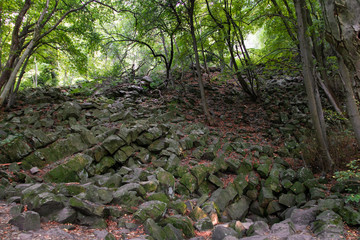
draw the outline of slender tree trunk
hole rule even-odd
[[[4,103],[7,97],[8,97],[12,87],[14,86],[14,84],[17,74],[25,60],[31,51],[35,44],[34,38],[27,47],[21,57],[12,71],[8,81],[7,82],[2,91],[0,97],[0,105],[1,107]]]
[[[212,125],[214,124],[213,118],[211,116],[209,111],[205,92],[203,83],[201,70],[199,57],[196,38],[194,24],[194,16],[195,0],[190,0],[190,5],[188,10],[189,18],[190,30],[192,38],[192,41],[195,58],[197,73],[197,77],[200,90],[201,96],[202,107],[206,118],[209,124]]]
[[[294,0],[297,18],[298,26],[298,36],[300,48],[303,70],[304,81],[305,85],[312,122],[315,129],[315,134],[318,142],[322,157],[322,163],[323,171],[332,170],[334,163],[330,155],[327,141],[326,132],[324,128],[323,117],[319,115],[322,114],[321,104],[319,101],[319,97],[316,96],[316,88],[315,79],[313,74],[313,70],[311,47],[310,39],[307,32],[307,26],[305,10],[305,2],[302,0]]]
[[[343,60],[341,56],[338,57],[339,63],[340,76],[344,86],[345,92],[347,111],[351,123],[353,128],[358,145],[359,147],[360,145],[360,116],[358,108],[353,90],[353,88],[349,71]]]
[[[17,81],[15,90],[11,92],[8,103],[6,108],[8,109],[12,107],[15,102],[16,96],[20,86],[21,81],[25,73],[26,68],[28,64],[29,58],[30,60],[30,54],[25,61],[25,63],[23,65]]]
[[[36,58],[36,56],[34,62],[35,60],[35,70],[34,83],[34,87],[37,88],[38,84],[38,68]]]

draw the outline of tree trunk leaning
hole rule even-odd
[[[311,41],[307,33],[307,26],[305,10],[305,2],[302,0],[294,0],[294,3],[296,11],[298,27],[298,36],[301,56],[303,68],[303,74],[310,112],[312,121],[315,131],[316,138],[320,148],[322,165],[323,171],[327,171],[333,169],[334,163],[330,155],[327,141],[326,132],[322,123],[320,114],[323,112],[318,109],[322,104],[316,101],[320,99],[316,97],[316,89],[315,78],[313,74],[313,70],[311,46]]]

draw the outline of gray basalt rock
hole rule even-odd
[[[165,213],[167,208],[167,204],[163,202],[155,200],[147,202],[146,202],[140,205],[138,210],[135,212],[134,217],[136,219],[140,220],[141,222],[145,222],[148,218],[155,219],[153,220],[157,221],[162,217],[163,217]]]
[[[238,237],[239,234],[233,229],[228,227],[222,226],[216,226],[213,231],[212,234],[212,240],[222,240],[226,237],[229,236]]]
[[[9,221],[9,223],[13,225],[18,227],[20,231],[21,230],[28,231],[33,230],[35,231],[40,229],[40,215],[36,212],[31,211],[27,211],[17,216]]]

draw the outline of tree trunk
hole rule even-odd
[[[13,30],[12,35],[12,39],[10,49],[10,53],[3,70],[1,73],[0,78],[0,91],[9,79],[13,69],[20,54],[23,43],[20,38],[19,34],[20,30],[21,25],[22,27],[23,20],[27,12],[30,8],[31,4],[31,0],[26,0],[21,10],[17,16]]]
[[[213,126],[214,122],[211,116],[209,111],[206,97],[203,83],[199,57],[196,38],[194,24],[194,14],[195,0],[190,0],[190,5],[188,9],[190,29],[191,34],[192,38],[193,50],[194,50],[195,58],[197,73],[198,82],[200,90],[201,96],[202,107],[206,118],[209,124]]]
[[[339,65],[340,75],[342,82],[344,86],[345,92],[347,111],[351,123],[353,128],[358,145],[359,148],[360,146],[360,116],[357,104],[356,103],[350,76],[349,71],[343,60],[341,56],[339,56]]]
[[[307,26],[305,8],[305,2],[302,0],[294,0],[295,8],[297,17],[298,27],[298,36],[300,48],[303,70],[304,81],[305,85],[312,122],[315,129],[315,133],[316,137],[321,153],[321,158],[323,171],[327,171],[333,168],[334,163],[330,155],[327,141],[326,132],[324,128],[325,127],[322,120],[323,116],[318,115],[322,113],[321,104],[318,97],[316,95],[316,89],[315,78],[313,74],[313,67],[312,60],[311,45],[309,36],[307,32]]]
[[[326,30],[326,38],[336,51],[338,60],[341,79],[344,86],[347,110],[355,135],[359,148],[360,146],[360,114],[355,100],[360,97],[360,17],[360,0],[346,1],[341,2],[333,0],[320,0],[322,7]]]
[[[350,77],[355,87],[354,92],[358,100],[360,96],[360,13],[360,1],[358,0],[345,1],[325,0],[320,0],[322,6],[326,30],[326,40],[332,45],[336,51],[342,58],[349,71]]]
[[[36,56],[34,62],[35,60],[35,70],[34,83],[33,84],[35,88],[37,88],[38,82],[38,68],[36,58]]]

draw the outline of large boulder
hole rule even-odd
[[[93,161],[93,160],[90,156],[83,154],[80,153],[68,159],[66,163],[63,164],[58,166],[47,173],[44,177],[47,181],[60,183],[61,182],[76,182],[80,181],[81,177],[80,173],[85,169],[90,166],[90,165]]]
[[[22,165],[25,169],[29,169],[34,166],[43,167],[48,164],[52,163],[65,158],[75,153],[83,151],[89,147],[88,144],[85,143],[80,134],[77,133],[68,135],[66,139],[62,139],[49,145],[48,147],[40,149],[32,153],[23,159]]]
[[[22,138],[9,136],[8,138],[4,140],[0,143],[0,147],[8,157],[9,162],[15,162],[31,153],[32,149]]]

